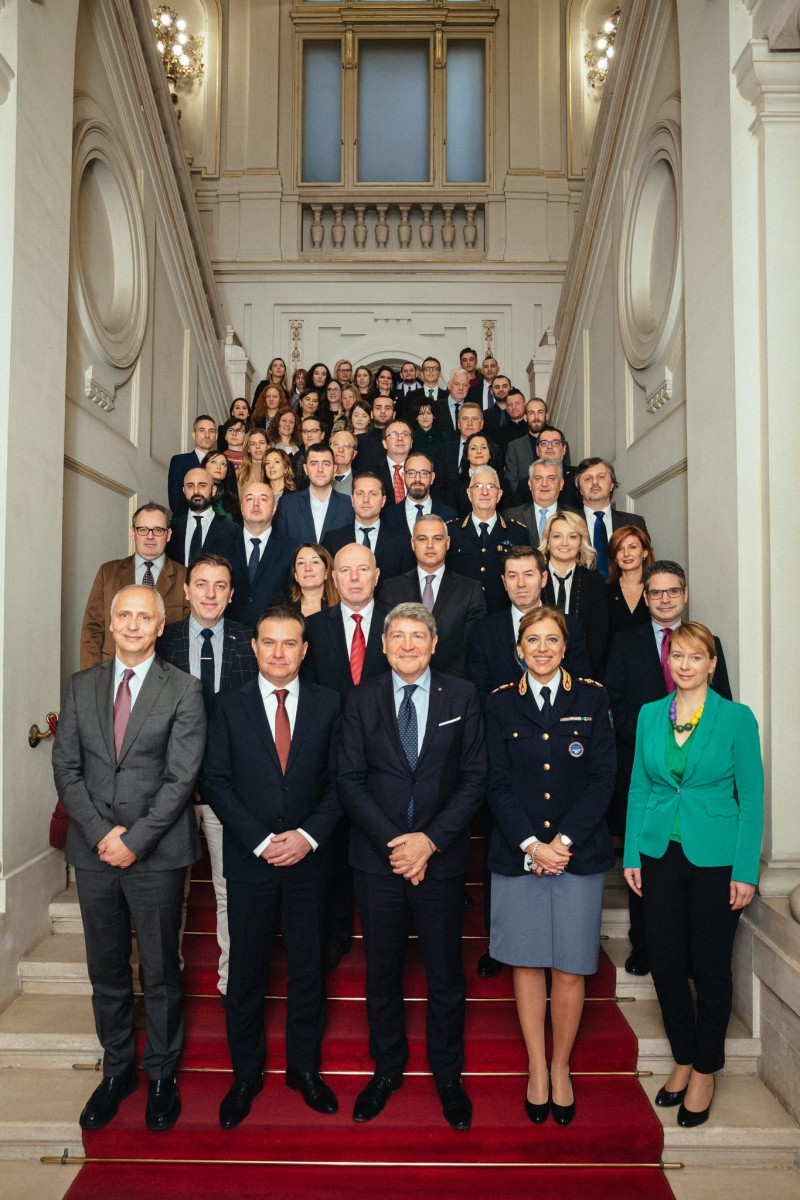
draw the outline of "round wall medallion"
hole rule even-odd
[[[75,129],[72,184],[71,279],[82,328],[95,353],[100,354],[109,365],[123,370],[133,365],[142,346],[147,322],[147,262],[144,224],[133,174],[111,131],[101,120],[86,120]]]

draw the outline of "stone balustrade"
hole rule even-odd
[[[367,258],[438,258],[451,255],[455,258],[485,258],[485,209],[483,203],[467,201],[359,201],[326,202],[304,201],[302,205],[302,254],[326,259],[354,255]]]

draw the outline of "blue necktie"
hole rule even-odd
[[[200,678],[206,710],[210,711],[215,691],[215,662],[213,644],[213,633],[211,629],[205,628],[200,631],[203,642],[201,647],[200,666]]]
[[[608,539],[603,512],[596,512],[593,536],[593,542],[596,553],[596,566],[598,571],[607,582],[609,573],[608,554]]]
[[[362,544],[371,550],[370,534],[371,530],[370,527],[366,527],[359,525],[358,527],[359,531],[362,535]]]
[[[402,686],[404,695],[398,713],[398,721],[401,743],[412,773],[416,767],[418,759],[418,730],[416,709],[412,697],[417,687],[416,683]],[[414,798],[412,794],[407,807],[407,819],[409,830],[412,826],[414,815]]]
[[[547,509],[541,508],[540,511],[538,527],[539,537],[540,543],[542,538],[545,526],[547,522]]]

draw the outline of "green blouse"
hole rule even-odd
[[[682,782],[686,767],[686,761],[692,744],[692,740],[696,725],[692,730],[685,742],[681,745],[677,744],[671,724],[667,724],[665,763],[667,771],[679,786]],[[670,837],[671,841],[681,842],[680,825],[680,800],[675,813]]]

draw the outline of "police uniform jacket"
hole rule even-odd
[[[506,685],[489,696],[485,712],[489,768],[488,801],[494,820],[487,862],[490,870],[507,876],[524,874],[524,859],[520,845],[533,836],[547,843],[559,832],[571,837],[573,854],[568,869],[572,874],[591,874],[608,870],[614,865],[614,855],[605,815],[614,788],[616,753],[607,694],[598,683],[573,678],[562,667],[561,680],[547,721],[529,689],[527,672],[518,683]]]
[[[503,567],[506,553],[512,546],[530,544],[527,528],[518,522],[504,518],[498,513],[494,527],[489,534],[489,545],[485,547],[481,545],[479,533],[476,529],[471,514],[463,519],[448,522],[448,533],[450,537],[450,546],[447,557],[447,566],[457,573],[475,580],[481,585],[486,599],[487,609],[490,614],[502,611],[509,607],[508,597],[502,582]]]

